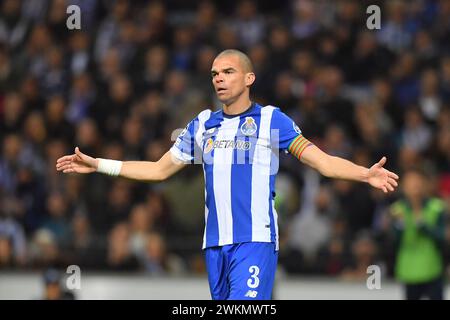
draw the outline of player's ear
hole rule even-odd
[[[255,74],[252,72],[250,72],[246,74],[245,82],[246,86],[251,86],[254,82],[256,78]]]

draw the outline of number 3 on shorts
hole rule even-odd
[[[258,276],[260,271],[259,267],[255,265],[251,266],[250,265],[249,271],[251,275],[247,282],[248,287],[253,289],[258,287],[259,285],[259,280]]]

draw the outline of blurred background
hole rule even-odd
[[[201,245],[204,225],[203,167],[194,164],[162,184],[145,184],[93,174],[88,176],[60,174],[55,169],[56,159],[78,147],[85,153],[97,157],[127,160],[158,160],[173,144],[173,130],[183,127],[202,110],[220,108],[211,85],[210,68],[215,55],[225,48],[237,48],[247,53],[253,62],[257,78],[252,90],[253,99],[259,103],[277,106],[295,120],[307,138],[328,153],[346,158],[368,167],[385,155],[388,169],[401,175],[399,191],[387,196],[363,184],[326,179],[288,155],[281,155],[276,202],[280,227],[280,253],[277,291],[290,286],[292,295],[314,279],[334,287],[339,298],[347,284],[353,283],[366,293],[367,265],[380,265],[383,283],[397,284],[395,270],[397,247],[392,229],[391,205],[407,193],[401,179],[409,170],[420,168],[426,177],[410,184],[410,191],[419,190],[419,198],[435,197],[450,205],[450,0],[379,1],[331,0],[226,1],[72,0],[0,0],[0,295],[4,298],[38,298],[24,287],[39,288],[40,278],[51,268],[64,272],[69,265],[78,265],[84,274],[109,275],[108,281],[117,281],[119,275],[131,277],[127,285],[149,284],[141,298],[154,298],[156,288],[165,288],[164,279],[197,279],[201,293],[176,296],[183,299],[209,298]],[[450,230],[446,213],[439,228],[444,278],[448,275]],[[371,3],[381,7],[381,30],[368,30],[366,9]],[[66,7],[73,3],[81,8],[81,30],[68,30]],[[104,290],[93,298],[128,298],[127,294],[111,296]],[[15,286],[11,279],[22,282],[20,293],[12,294]],[[393,295],[378,293],[379,297],[400,298],[397,286]],[[282,298],[296,297],[287,293]]]

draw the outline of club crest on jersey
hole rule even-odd
[[[301,131],[299,127],[293,122],[293,128],[296,133],[301,134]]]
[[[255,134],[257,130],[257,126],[253,117],[246,117],[245,120],[246,121],[242,124],[240,129],[243,135],[250,136]]]
[[[205,145],[204,150],[205,153],[209,153],[213,148],[213,140],[214,139],[210,138],[206,141]]]

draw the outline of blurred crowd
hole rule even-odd
[[[340,156],[367,167],[387,155],[387,168],[400,174],[400,190],[389,197],[365,184],[326,179],[288,155],[281,155],[276,202],[280,225],[280,270],[287,274],[326,275],[348,279],[367,277],[366,269],[369,264],[379,264],[387,275],[392,275],[395,258],[395,246],[390,233],[390,205],[403,196],[402,174],[418,167],[425,173],[423,197],[437,197],[450,204],[450,0],[381,1],[331,0],[228,1],[64,0],[1,0],[0,5],[0,270],[29,270],[78,264],[82,270],[143,272],[154,275],[202,274],[204,269],[201,247],[204,217],[203,173],[200,165],[192,165],[166,182],[144,184],[95,174],[86,176],[60,174],[55,169],[56,159],[79,146],[82,152],[95,157],[126,160],[156,160],[170,148],[176,136],[175,129],[182,128],[202,109],[220,109],[211,86],[210,68],[215,55],[225,48],[237,48],[247,53],[254,64],[256,80],[251,92],[255,102],[277,106],[295,120],[307,138],[329,154]],[[366,9],[372,3],[381,7],[381,30],[368,30]],[[81,9],[81,30],[68,30],[66,7],[76,3]],[[446,227],[443,240],[450,244],[450,228]],[[450,261],[447,246],[443,246],[445,265]]]

